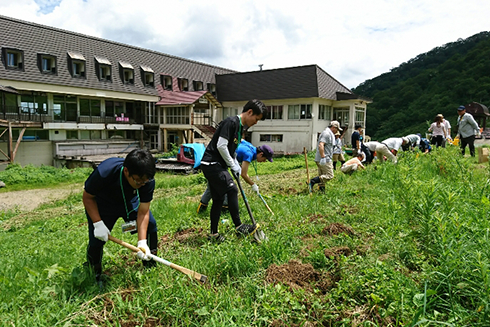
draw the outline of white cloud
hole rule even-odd
[[[300,2],[289,0],[278,1],[272,0],[208,0],[204,2],[196,0],[175,0],[171,1],[153,0],[23,0],[11,1],[0,0],[0,12],[4,15],[133,45],[241,71],[258,70],[261,63],[265,69],[317,64],[347,87],[354,87],[366,80],[377,76],[422,53],[449,42],[468,37],[487,29],[486,21],[490,8],[490,0],[467,0],[463,2],[452,0],[370,0],[304,0]]]

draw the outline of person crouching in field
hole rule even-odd
[[[82,198],[88,222],[89,242],[87,249],[87,263],[93,269],[97,282],[101,283],[103,248],[117,220],[121,217],[126,221],[122,228],[138,235],[138,241],[137,245],[140,250],[137,254],[143,261],[144,266],[149,267],[156,265],[155,261],[151,260],[148,254],[156,255],[158,242],[156,222],[150,210],[150,203],[153,198],[155,183],[154,176],[156,171],[155,160],[148,150],[134,149],[124,158],[110,158],[102,162],[92,173],[86,181]]]
[[[341,167],[341,171],[346,174],[351,174],[358,170],[359,169],[365,169],[364,165],[362,163],[363,157],[364,159],[364,155],[362,152],[358,152],[356,156],[350,159],[344,163]]]

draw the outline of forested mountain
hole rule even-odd
[[[466,39],[446,44],[420,55],[377,77],[366,81],[353,89],[353,93],[373,99],[373,103],[368,104],[366,122],[366,134],[378,140],[394,136],[402,136],[412,133],[425,133],[428,128],[427,122],[432,122],[438,113],[442,113],[450,122],[452,126],[453,138],[456,132],[457,107],[474,101],[490,107],[490,32],[482,32]]]

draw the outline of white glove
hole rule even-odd
[[[254,183],[251,187],[252,187],[252,191],[257,192],[255,193],[259,194],[259,189],[258,185]]]
[[[236,174],[238,178],[241,174],[241,166],[235,161],[233,165],[233,166],[230,167],[233,173],[235,173],[235,176]]]
[[[320,162],[318,163],[322,166],[325,166],[326,164],[326,158],[321,158]]]
[[[108,240],[108,236],[110,235],[110,231],[109,230],[106,226],[102,220],[99,221],[93,224],[94,228],[94,236],[98,239],[104,242],[107,242]]]
[[[148,255],[152,253],[151,252],[147,244],[147,240],[145,239],[143,240],[139,240],[137,244],[137,247],[141,250],[137,252],[137,255],[139,259],[148,261],[152,258]]]

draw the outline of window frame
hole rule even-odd
[[[171,91],[173,91],[173,80],[172,76],[168,75],[161,75],[161,84],[164,90]]]
[[[319,112],[318,119],[321,120],[332,120],[333,108],[331,105],[320,104],[319,107]]]
[[[295,104],[293,105],[288,105],[288,120],[310,120],[313,118],[312,113],[312,104]],[[294,116],[292,118],[290,113],[292,109],[296,111],[296,109],[298,110],[297,114],[298,114],[296,118],[296,113],[293,112]],[[302,110],[304,106],[307,108],[304,108],[306,113],[302,114]],[[309,110],[309,115],[308,112],[308,108]]]
[[[100,57],[95,56],[94,59],[95,67],[95,71],[99,81],[104,82],[112,82],[112,64],[108,59]]]
[[[57,75],[57,58],[56,56],[45,53],[39,53],[37,54],[38,58],[38,67],[40,71],[42,74],[46,74]],[[44,61],[48,59],[51,63],[50,69],[46,70],[44,68]]]
[[[155,86],[155,81],[154,72],[150,67],[141,65],[140,64],[142,82],[145,87],[150,87],[154,88]]]
[[[178,79],[179,83],[179,87],[180,91],[189,91],[189,83],[187,78],[180,78]]]
[[[207,83],[207,88],[208,92],[210,92],[215,98],[217,94],[216,89],[216,84],[214,83]]]
[[[86,79],[86,74],[87,68],[86,61],[85,57],[81,54],[74,52],[69,51],[67,52],[68,62],[68,68],[71,74],[72,78],[75,78]],[[76,70],[80,71],[77,73],[74,71]],[[77,69],[74,68],[76,67]]]
[[[135,84],[135,80],[134,76],[135,76],[134,68],[131,64],[127,62],[119,61],[120,77],[123,84],[128,85],[133,85]]]
[[[194,91],[203,91],[204,89],[204,83],[201,81],[194,80],[193,83],[193,87]]]
[[[260,142],[275,143],[283,143],[284,141],[284,135],[282,134],[259,134],[259,140]]]
[[[266,106],[268,110],[267,117],[266,119],[273,120],[283,120],[284,114],[284,105],[269,105],[271,106]],[[280,117],[275,118],[278,114],[280,116]],[[279,110],[280,111],[280,115],[279,114]],[[276,115],[273,114],[276,113]]]
[[[11,70],[17,70],[24,71],[24,51],[19,49],[6,47],[1,48],[3,51],[2,56],[4,63],[6,69]],[[15,61],[13,65],[10,65],[10,58],[13,57]]]

